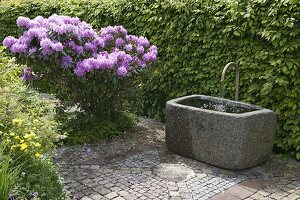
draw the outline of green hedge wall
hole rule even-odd
[[[14,35],[19,32],[14,22],[19,15],[31,17],[39,15],[48,16],[54,13],[76,16],[90,23],[97,29],[107,25],[124,25],[133,34],[144,35],[151,39],[151,43],[156,44],[159,49],[159,60],[156,66],[149,70],[149,79],[143,83],[143,97],[144,111],[148,116],[164,119],[164,108],[167,100],[177,97],[192,94],[202,94],[218,96],[220,92],[220,75],[223,67],[230,61],[239,62],[241,70],[241,83],[240,97],[241,101],[259,105],[274,110],[278,116],[278,124],[276,144],[277,149],[292,152],[300,160],[300,131],[299,127],[300,115],[300,6],[299,0],[213,0],[209,1],[201,0],[106,0],[99,1],[85,0],[69,0],[65,1],[49,0],[24,0],[19,2],[5,1],[0,3],[0,40],[9,35]],[[234,72],[228,70],[226,80],[226,92],[225,97],[233,99],[234,93]]]

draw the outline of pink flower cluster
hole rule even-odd
[[[86,22],[81,22],[77,17],[73,18],[66,16],[53,15],[48,18],[44,18],[39,16],[31,20],[25,17],[19,17],[16,24],[24,30],[23,34],[20,38],[16,38],[9,36],[4,39],[3,43],[12,53],[21,57],[33,59],[37,63],[47,60],[51,62],[58,59],[60,66],[64,69],[72,69],[77,76],[81,77],[92,71],[99,70],[103,71],[108,70],[114,70],[118,76],[124,77],[130,72],[139,68],[145,68],[151,62],[156,60],[158,52],[156,46],[150,44],[147,38],[127,34],[127,30],[122,26],[119,26],[102,28],[99,34]]]

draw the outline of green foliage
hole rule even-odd
[[[220,75],[223,67],[230,61],[239,62],[241,69],[241,78],[240,97],[242,101],[262,106],[274,110],[278,117],[276,147],[281,151],[292,152],[299,160],[300,156],[300,55],[299,51],[300,41],[300,2],[293,0],[254,0],[244,1],[240,0],[218,1],[189,0],[185,1],[177,0],[172,1],[166,0],[156,1],[134,0],[127,1],[117,0],[112,1],[72,0],[59,2],[55,0],[45,1],[31,0],[26,0],[15,3],[0,3],[0,23],[7,25],[0,28],[0,38],[17,33],[17,28],[14,24],[16,19],[20,15],[31,17],[41,14],[47,16],[54,13],[76,16],[98,28],[108,25],[124,25],[131,34],[142,35],[151,38],[151,42],[158,46],[160,58],[156,68],[152,68],[149,74],[149,79],[142,84],[144,108],[145,114],[152,117],[163,119],[165,104],[167,100],[177,97],[192,94],[202,94],[218,96],[220,91]],[[228,71],[226,78],[226,92],[225,97],[233,99],[234,91],[234,72]]]
[[[133,73],[125,77],[119,77],[115,75],[110,71],[107,70],[105,74],[101,71],[97,71],[86,74],[85,77],[78,77],[71,72],[71,70],[64,70],[48,65],[43,67],[41,71],[47,68],[48,70],[43,71],[43,79],[32,81],[32,86],[41,92],[54,94],[57,99],[59,99],[64,108],[78,106],[92,117],[100,119],[107,118],[104,120],[112,120],[117,116],[119,111],[127,110],[128,105],[127,100],[136,94],[132,92],[135,90],[135,80],[138,81],[140,75]],[[34,68],[31,64],[33,71],[37,72],[40,66]],[[138,72],[142,74],[142,71]]]
[[[17,190],[18,183],[21,179],[20,177],[21,171],[20,166],[16,166],[12,165],[14,164],[13,158],[10,153],[5,155],[4,151],[6,146],[4,142],[0,140],[0,199],[4,199],[4,200],[8,199],[10,195],[15,194],[17,193],[16,188]]]
[[[25,195],[27,199],[31,199],[30,196],[35,193],[38,194],[36,199],[43,200],[51,200],[56,199],[58,200],[65,199],[65,194],[61,191],[63,191],[63,186],[62,182],[60,178],[58,166],[54,164],[51,158],[44,156],[43,159],[30,159],[20,160],[18,161],[26,164],[23,168],[23,173],[20,186],[20,190],[23,191],[24,197]]]
[[[55,120],[55,107],[54,103],[36,92],[31,90],[24,85],[19,75],[23,68],[15,64],[14,60],[10,58],[3,52],[3,48],[0,48],[0,129],[0,138],[1,145],[5,145],[5,149],[4,153],[7,158],[14,158],[14,162],[4,163],[4,167],[9,165],[9,170],[3,171],[4,176],[13,176],[10,183],[15,185],[12,179],[18,179],[17,190],[22,193],[14,193],[19,199],[29,199],[29,192],[38,192],[41,196],[37,199],[59,199],[63,197],[62,184],[59,179],[58,170],[48,154],[54,147],[53,142],[56,142],[63,136],[58,134],[58,124]],[[20,177],[19,170],[27,175]],[[9,185],[7,191],[12,187]],[[0,185],[2,180],[4,180],[0,178]]]
[[[80,144],[91,143],[99,141],[109,138],[110,139],[115,137],[125,132],[132,131],[134,126],[137,122],[137,117],[129,113],[118,113],[114,118],[109,120],[107,119],[99,119],[98,117],[94,117],[81,112],[63,112],[58,115],[59,116],[58,120],[63,122],[61,128],[62,131],[68,136],[66,140],[64,140],[65,144],[68,145]]]
[[[58,133],[58,125],[55,119],[55,104],[50,100],[25,86],[19,75],[22,70],[21,66],[16,65],[13,59],[10,59],[0,48],[0,82],[1,86],[0,91],[0,105],[1,103],[0,112],[0,134],[3,140],[7,140],[7,145],[14,146],[17,150],[18,140],[24,140],[26,141],[29,147],[35,143],[40,143],[42,147],[40,154],[41,153],[49,151],[53,146],[53,142],[57,141],[62,137]],[[25,138],[32,132],[34,133],[32,137]],[[15,138],[19,136],[19,139]]]

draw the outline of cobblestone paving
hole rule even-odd
[[[168,151],[164,144],[164,125],[151,120],[141,118],[141,120],[135,132],[121,137],[114,141],[103,141],[102,143],[79,146],[68,147],[57,149],[56,162],[61,165],[61,173],[64,179],[65,185],[65,189],[70,192],[72,199],[93,200],[105,200],[109,199],[120,200],[149,200],[153,199],[194,200],[208,199],[219,200],[237,200],[244,199],[248,200],[277,199],[291,200],[296,199],[300,199],[300,163],[292,160],[282,160],[274,156],[266,164],[246,170],[236,171],[232,171],[218,168],[184,157],[173,154]]]

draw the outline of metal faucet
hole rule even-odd
[[[224,68],[222,72],[221,78],[221,82],[223,82],[225,77],[226,70],[231,66],[235,66],[236,70],[236,80],[235,95],[235,100],[238,101],[239,94],[239,90],[240,76],[240,72],[238,64],[233,62],[229,62]]]

